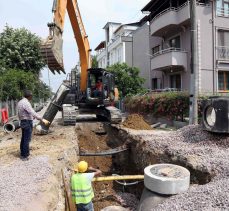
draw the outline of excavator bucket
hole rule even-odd
[[[42,56],[46,62],[48,66],[48,67],[51,71],[54,75],[56,70],[59,74],[61,70],[64,74],[65,73],[64,69],[63,60],[63,41],[61,33],[57,33],[54,31],[56,30],[51,28],[50,31],[51,31],[50,34],[47,39],[42,42],[41,47],[41,52]]]

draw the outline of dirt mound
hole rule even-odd
[[[140,130],[150,130],[152,129],[150,125],[144,121],[143,117],[141,115],[137,114],[132,114],[128,116],[126,120],[122,123],[123,126],[131,129]]]

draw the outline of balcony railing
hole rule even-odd
[[[166,67],[170,67],[174,66],[179,67],[177,66],[183,67],[183,71],[187,71],[187,52],[182,50],[178,48],[169,48],[160,51],[152,55],[151,62],[151,69],[154,70],[164,70],[169,69]]]
[[[187,51],[183,51],[179,48],[176,48],[172,47],[170,48],[164,49],[157,52],[152,55],[152,57],[155,57],[159,55],[171,52],[185,52]]]
[[[179,7],[178,8],[172,7],[166,9],[161,12],[155,16],[152,20],[152,22],[156,19],[168,12],[173,11],[177,12],[189,4],[189,1],[186,2]]]
[[[218,60],[228,60],[229,62],[229,46],[218,46],[217,48],[216,46],[217,52]]]
[[[218,7],[217,6],[216,11],[217,15],[220,16],[225,17],[229,17],[229,9],[228,8]]]

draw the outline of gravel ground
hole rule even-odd
[[[139,201],[134,194],[128,193],[119,192],[115,194],[116,199],[118,200],[123,207],[128,208],[129,211],[135,211],[137,208]]]
[[[171,197],[157,207],[151,209],[154,210],[162,211],[169,210],[177,210],[181,211],[186,210],[199,210],[203,211],[220,210],[229,210],[229,136],[223,135],[213,134],[202,130],[201,126],[195,126],[191,125],[174,132],[170,132],[162,134],[138,134],[139,139],[145,141],[147,151],[157,151],[170,157],[173,162],[182,161],[193,169],[205,172],[211,175],[211,181],[204,185],[191,185],[190,189],[185,193]],[[162,162],[164,161],[162,157]]]
[[[37,196],[39,192],[39,186],[51,173],[51,168],[49,164],[48,157],[46,156],[38,156],[26,161],[17,160],[9,166],[0,165],[0,170],[1,174],[0,179],[0,211],[27,210],[24,206],[30,202],[32,198]]]

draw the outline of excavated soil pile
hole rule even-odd
[[[152,129],[150,125],[144,121],[143,117],[141,115],[137,114],[132,114],[128,116],[126,120],[122,123],[123,126],[131,129],[140,130],[150,130]]]

